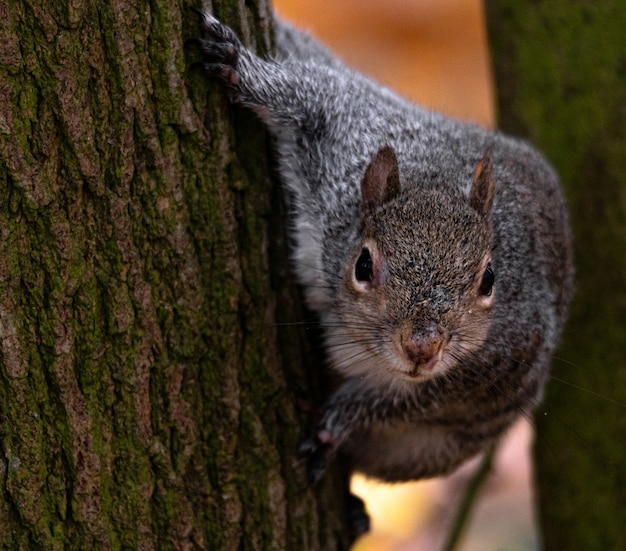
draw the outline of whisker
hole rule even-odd
[[[562,426],[575,437],[578,442],[582,444],[597,458],[603,461],[603,463],[614,466],[616,461],[609,459],[608,461],[597,451],[592,442],[583,436],[577,429],[566,422],[564,418],[553,410],[548,409],[550,405],[533,396],[529,396],[528,401],[535,411],[534,416],[541,415],[545,416],[550,415]],[[551,375],[551,378],[570,386],[578,390],[588,393],[606,401],[622,407],[626,407],[623,403],[601,395],[597,393]],[[505,373],[497,375],[492,379],[499,384],[498,389],[506,399],[513,402],[513,399],[506,390],[515,391],[516,389],[511,383],[503,379]],[[558,457],[553,446],[542,433],[535,430],[535,435],[546,447],[549,451],[555,462],[558,462]],[[516,410],[536,429],[536,422],[531,414],[520,407],[516,406]],[[471,371],[487,383],[493,380],[489,378],[495,374],[491,373],[488,376],[476,370]],[[518,360],[512,357],[506,357],[504,358],[519,365],[524,365],[530,368],[530,365],[526,362]],[[464,358],[455,356],[454,359],[458,362],[462,362]],[[467,357],[473,357],[474,353],[469,353]]]
[[[496,377],[496,381],[500,383],[501,387],[495,387],[490,384],[490,389],[494,388],[502,396],[513,406],[518,415],[526,420],[533,429],[535,435],[546,447],[555,462],[559,461],[554,447],[544,435],[537,432],[535,419],[532,413],[528,411],[522,406],[509,394],[503,390],[503,386],[511,390],[517,390],[511,384],[503,380],[504,374]],[[474,374],[479,376],[483,380],[487,382],[492,382],[492,380],[477,370],[471,370]],[[540,405],[541,401],[534,397],[529,397],[529,402],[533,405],[535,410]],[[449,371],[451,376],[460,376],[453,369]]]

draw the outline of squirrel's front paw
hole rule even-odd
[[[220,78],[232,91],[237,88],[240,81],[240,76],[237,70],[240,52],[243,46],[233,31],[214,17],[195,8],[190,8],[200,17],[200,27],[202,31],[202,38],[191,39],[186,42],[197,46],[202,54],[203,61],[193,64],[212,75]]]
[[[323,428],[319,428],[312,436],[308,438],[300,445],[299,452],[300,457],[306,459],[307,465],[307,474],[309,482],[313,484],[321,479],[335,455],[337,448],[337,440],[334,435],[330,430]]]

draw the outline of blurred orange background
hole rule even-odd
[[[491,128],[494,124],[493,92],[481,0],[274,0],[274,6],[278,14],[318,38],[348,64],[422,106]],[[368,481],[357,475],[353,480],[353,491],[365,498],[372,520],[372,531],[355,543],[352,551],[437,551],[441,549],[467,480],[477,464],[476,460],[447,478],[390,486]],[[497,455],[494,467],[483,489],[458,551],[528,551],[538,548],[533,528],[528,453],[531,431],[527,423],[521,422],[510,433]]]
[[[274,4],[276,12],[300,28],[311,33],[327,45],[347,63],[425,107],[459,118],[476,122],[485,126],[492,126],[494,121],[491,80],[481,2],[476,0],[276,0]]]

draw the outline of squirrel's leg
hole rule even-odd
[[[301,456],[307,458],[307,471],[310,482],[314,483],[322,477],[328,466],[339,450],[342,444],[348,440],[355,432],[365,429],[373,423],[384,423],[392,419],[405,417],[408,410],[407,405],[408,396],[398,396],[393,399],[383,399],[380,393],[365,386],[357,379],[352,379],[343,384],[329,399],[324,407],[322,419],[315,425],[312,435],[302,443],[299,450]]]
[[[317,121],[325,100],[320,96],[319,73],[323,73],[326,69],[297,64],[300,69],[297,75],[292,69],[295,65],[261,59],[243,45],[232,29],[220,22],[210,14],[198,12],[203,38],[191,41],[199,46],[205,61],[196,64],[212,75],[218,77],[225,85],[228,91],[230,100],[234,103],[250,107],[267,123],[270,129],[280,133],[289,128],[301,128],[307,126],[308,121]]]

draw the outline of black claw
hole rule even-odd
[[[196,7],[189,7],[200,19],[200,25],[204,38],[191,38],[185,41],[185,46],[198,49],[203,59],[201,62],[196,62],[191,65],[192,70],[201,70],[219,78],[231,89],[237,88],[240,82],[240,76],[236,69],[239,53],[240,42],[231,29],[222,24],[211,15],[204,13]]]
[[[189,38],[184,40],[184,45],[185,49],[201,48],[200,47],[200,39],[196,38]]]
[[[199,69],[211,75],[219,77],[225,84],[232,87],[236,87],[239,83],[240,78],[238,72],[231,66],[220,63],[195,62],[190,65],[191,70],[195,70]]]
[[[194,62],[190,64],[190,69],[194,71],[198,70],[200,71],[207,72],[211,74],[219,74],[220,69],[224,65],[205,63],[207,62],[197,61],[199,62]]]
[[[234,66],[235,66],[237,60],[238,54],[233,44],[229,43],[217,42],[198,39],[196,42],[202,52],[202,53],[207,60],[221,62]]]
[[[188,6],[188,9],[193,12],[201,18],[205,17],[204,16],[204,13],[199,9],[194,6]]]
[[[298,452],[298,456],[303,459],[310,457],[314,453],[318,447],[318,444],[314,438],[308,438],[299,445]]]
[[[307,476],[308,480],[311,485],[317,483],[322,477],[326,471],[331,460],[333,453],[332,446],[318,443],[317,448],[308,456],[307,467]]]
[[[208,16],[201,10],[193,6],[189,6],[190,11],[191,11],[199,18],[201,27],[203,31],[208,32],[212,32],[213,27],[207,22],[212,20],[207,18],[212,18],[212,16]]]
[[[317,457],[312,457],[308,464],[307,469],[307,478],[310,485],[316,484],[322,477],[326,471],[328,466],[327,460],[324,454],[317,454],[316,453]]]
[[[327,469],[334,452],[332,445],[322,443],[314,437],[306,439],[299,447],[298,452],[299,457],[306,460],[306,471],[309,484],[313,485],[321,479]]]
[[[346,504],[348,520],[352,535],[354,539],[370,531],[370,519],[366,509],[365,504],[362,499],[352,493],[348,493]]]
[[[205,13],[194,7],[189,7],[199,18],[199,22],[201,30],[212,38],[219,42],[228,42],[239,46],[240,42],[234,31],[227,26],[223,24],[213,16]]]

